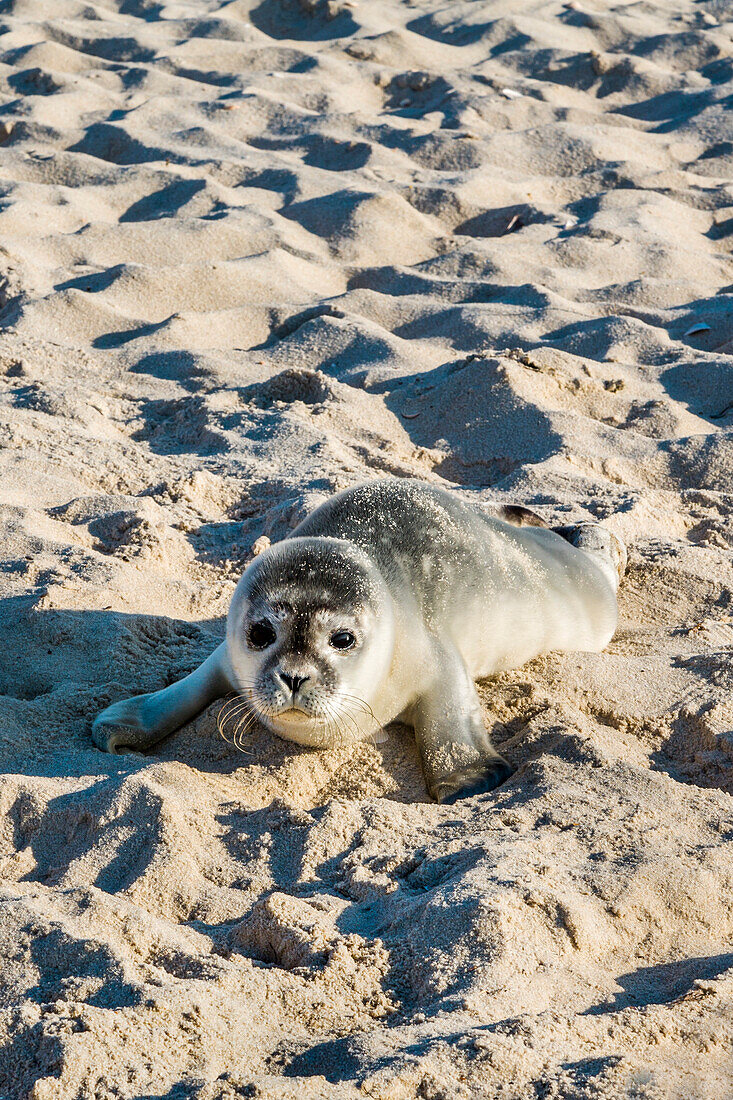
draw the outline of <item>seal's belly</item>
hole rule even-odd
[[[536,656],[551,651],[601,651],[615,632],[617,617],[615,597],[604,579],[589,562],[582,572],[559,570],[555,573],[543,573],[540,584],[529,583],[515,590],[496,591],[491,595],[465,602],[459,614],[451,617],[451,633],[473,677],[477,679],[519,666]]]

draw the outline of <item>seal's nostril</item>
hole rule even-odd
[[[309,678],[308,676],[296,676],[280,671],[279,675],[281,679],[290,689],[294,695],[299,689]]]

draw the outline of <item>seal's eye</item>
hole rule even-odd
[[[355,635],[351,632],[347,630],[339,630],[332,634],[329,641],[331,646],[339,650],[346,650],[350,649],[355,645],[356,641]]]
[[[254,623],[250,626],[247,637],[248,645],[254,649],[263,649],[269,647],[276,639],[276,632],[267,620],[263,620]]]

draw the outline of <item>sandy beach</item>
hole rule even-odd
[[[733,1077],[733,6],[718,0],[3,0],[0,28],[0,1100],[617,1100],[731,1100]],[[147,755],[103,755],[90,741],[91,720],[114,699],[163,687],[189,672],[219,644],[233,587],[263,539],[279,540],[333,491],[386,474],[425,479],[471,501],[522,503],[553,524],[601,520],[629,546],[618,633],[603,654],[551,654],[479,685],[488,728],[517,773],[494,793],[442,807],[428,799],[411,731],[391,726],[383,743],[311,753],[255,727],[241,753],[217,732],[218,703]]]

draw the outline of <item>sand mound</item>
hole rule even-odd
[[[234,1100],[239,1097],[407,1100],[454,1098],[729,1098],[733,1089],[733,708],[733,442],[731,14],[722,0],[640,4],[311,0],[8,1],[3,5],[0,245],[0,623],[0,807],[0,1096],[21,1100]],[[234,583],[263,540],[281,538],[332,491],[379,474],[424,477],[475,501],[524,503],[552,524],[600,518],[630,546],[618,634],[603,655],[548,656],[481,686],[487,724],[518,772],[495,794],[442,808],[428,801],[410,732],[394,728],[384,743],[313,754],[253,729],[241,754],[217,733],[219,703],[148,756],[107,757],[91,745],[90,722],[102,706],[129,693],[157,689],[188,673],[218,644]]]

